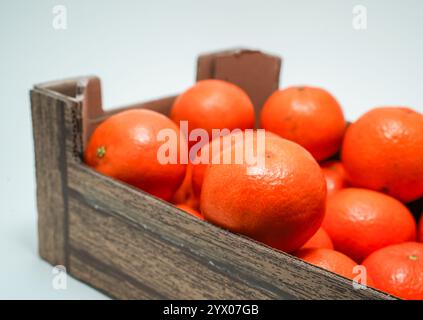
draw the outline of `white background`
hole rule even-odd
[[[228,1],[98,1],[68,0],[48,1],[9,0],[0,2],[0,143],[0,298],[83,298],[105,298],[100,293],[72,279],[68,279],[68,289],[63,291],[53,290],[51,267],[39,259],[37,252],[34,165],[30,112],[28,91],[35,83],[72,76],[95,74],[103,79],[105,108],[179,92],[193,83],[196,55],[202,52],[238,46],[256,48],[284,56],[281,85],[303,84],[321,86],[333,93],[343,106],[347,118],[353,120],[370,108],[379,105],[407,105],[423,112],[423,1],[352,1],[348,0],[318,1]],[[368,29],[359,31],[352,28],[353,7],[360,4],[368,9]],[[68,30],[55,30],[52,26],[54,5],[66,5],[68,17]]]

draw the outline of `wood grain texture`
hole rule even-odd
[[[135,224],[129,223],[121,217],[110,215],[107,211],[103,212],[99,207],[95,210],[78,196],[73,196],[69,198],[70,221],[70,248],[71,262],[73,256],[82,257],[87,262],[97,266],[103,273],[123,280],[125,285],[129,284],[145,298],[156,299],[168,299],[189,298],[194,299],[247,298],[253,296],[259,298],[268,298],[269,294],[264,290],[252,288],[227,275],[208,267],[207,262],[200,259],[195,259],[187,250],[167,241],[163,241],[162,237]],[[117,295],[121,298],[132,298],[133,292],[121,292]],[[108,287],[108,283],[98,283],[104,290],[113,289],[115,285]],[[70,268],[71,272],[75,273],[72,262]]]
[[[31,105],[34,141],[36,171],[37,189],[38,226],[39,246],[39,252],[42,257],[54,265],[67,265],[67,257],[66,253],[67,241],[67,222],[66,224],[67,211],[66,190],[67,186],[65,144],[66,143],[64,129],[64,114],[66,106],[66,101],[48,93],[37,90],[31,91]]]
[[[146,269],[140,268],[131,276],[138,279],[146,277],[150,282],[149,287],[155,288],[163,295],[173,298],[206,298],[205,293],[197,292],[195,285],[182,276],[187,271],[180,267],[179,276],[171,273],[159,274],[163,270],[175,270],[174,268],[166,269],[165,265],[171,261],[176,264],[181,260],[190,267],[191,273],[202,276],[197,278],[204,286],[213,284],[218,287],[214,290],[209,288],[208,292],[218,292],[230,281],[232,287],[238,282],[254,290],[247,296],[240,294],[236,298],[260,298],[264,297],[277,299],[290,298],[315,299],[389,299],[389,296],[372,289],[354,290],[351,281],[303,262],[289,255],[274,250],[245,237],[224,230],[184,214],[173,206],[131,187],[97,173],[81,164],[69,166],[69,186],[72,197],[82,206],[95,208],[98,215],[110,215],[133,226],[138,231],[134,233],[116,230],[117,235],[112,235],[114,228],[99,227],[104,230],[108,230],[107,235],[111,248],[119,241],[112,237],[118,237],[122,234],[130,235],[121,240],[128,250],[118,250],[109,248],[112,252],[96,258],[105,262],[109,258],[107,264],[117,271],[141,263],[131,259],[140,256],[135,253],[135,248],[143,244],[148,247],[153,247],[146,239],[147,235],[162,244],[149,253],[145,248],[141,257],[153,263]],[[87,231],[78,235],[73,235],[76,226],[88,223],[77,223],[77,212],[87,213],[87,209],[77,209],[72,207],[70,211],[71,221],[71,243],[77,242],[79,248],[84,237],[88,238]],[[96,252],[107,252],[108,241],[101,237],[96,245],[92,241],[83,248],[90,256],[96,256]],[[172,279],[173,287],[181,288],[183,294],[172,295],[162,287],[164,277]],[[221,274],[233,280],[216,282],[209,270]],[[233,294],[222,290],[220,298],[233,298]],[[122,255],[132,256],[125,263],[126,267],[119,265],[125,259]],[[177,251],[167,250],[168,246],[176,247]],[[162,270],[152,274],[150,268]],[[163,261],[162,253],[171,260]]]

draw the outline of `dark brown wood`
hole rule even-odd
[[[250,297],[265,298],[270,296],[263,290],[255,289],[233,279],[229,276],[206,266],[207,262],[193,257],[191,253],[184,248],[174,244],[170,241],[164,241],[163,236],[143,227],[142,224],[128,223],[128,220],[118,215],[110,215],[108,208],[103,211],[100,207],[94,211],[90,205],[77,192],[69,199],[70,213],[70,253],[71,259],[81,259],[103,271],[104,274],[118,278],[140,291],[144,297],[153,299],[168,298],[196,298],[200,299]],[[120,298],[130,298],[133,293],[129,292],[122,292]],[[113,288],[99,282],[97,285],[106,289],[112,290]],[[71,263],[71,273],[76,272]],[[177,218],[184,213],[175,213]]]
[[[87,77],[37,86],[31,93],[36,161],[40,255],[52,264],[64,264],[71,275],[115,298],[126,299],[343,299],[392,299],[393,297],[373,289],[355,290],[349,280],[301,261],[290,255],[272,249],[245,237],[232,233],[190,216],[173,206],[142,191],[100,174],[83,164],[82,159],[83,143],[87,128],[84,124],[88,117],[93,128],[115,111],[104,113],[101,107],[101,93],[100,82],[94,77]],[[150,102],[138,104],[125,108],[149,108],[167,114],[173,102],[174,96]],[[97,110],[92,112],[86,109],[92,106]]]
[[[214,298],[263,298],[282,299],[291,298],[314,299],[385,299],[390,297],[372,289],[354,290],[351,281],[303,262],[289,255],[272,249],[245,237],[231,233],[182,213],[170,205],[143,192],[95,172],[89,168],[80,164],[69,166],[69,187],[71,196],[70,215],[70,245],[83,249],[86,256],[93,257],[97,260],[106,261],[111,268],[104,273],[112,274],[117,270],[124,271],[135,279],[142,279],[142,283],[159,292],[156,298],[160,295],[170,298],[211,298],[207,294],[212,293]],[[86,221],[78,221],[82,213],[89,220],[92,213],[93,224],[98,226],[98,231]],[[197,288],[190,278],[193,275],[198,276],[197,281],[201,283],[201,288]],[[123,231],[116,220],[126,221],[128,230]],[[246,285],[250,290],[237,290]],[[90,215],[88,207],[95,208]],[[135,257],[139,257],[144,261],[137,261]],[[110,225],[116,225],[115,231]],[[145,262],[147,267],[140,267]],[[163,269],[169,270],[163,274]],[[170,290],[168,280],[172,285]],[[226,291],[224,289],[230,283]]]
[[[39,243],[39,252],[41,256],[53,265],[67,265],[67,256],[66,252],[67,244],[67,209],[66,190],[67,186],[65,144],[66,143],[64,131],[64,114],[67,103],[73,103],[48,92],[42,91],[36,89],[31,92],[32,117],[33,127],[36,170],[37,190],[38,229]]]

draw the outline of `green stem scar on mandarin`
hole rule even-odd
[[[100,146],[97,150],[96,154],[98,158],[103,158],[105,156],[106,152],[106,148],[104,146]]]
[[[411,260],[415,261],[419,259],[418,258],[416,255],[410,255],[408,258]]]

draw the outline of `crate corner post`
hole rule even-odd
[[[78,133],[82,124],[82,104],[86,95],[83,89],[93,82],[88,80],[93,78],[94,84],[99,84],[99,79],[92,77],[88,77],[52,82],[36,85],[30,91],[30,99],[35,157],[36,185],[36,196],[38,216],[38,248],[39,256],[54,266],[60,265],[68,268],[68,248],[67,243],[68,239],[67,192],[67,171],[69,162],[77,160],[82,152],[82,136]],[[97,103],[98,99],[90,98]]]

